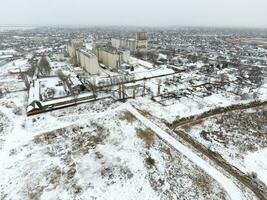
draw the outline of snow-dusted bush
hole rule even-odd
[[[15,103],[11,101],[12,102],[6,102],[5,105],[6,108],[15,108]]]
[[[54,88],[48,88],[43,92],[42,96],[43,94],[44,99],[50,99],[54,97],[55,93],[56,92]]]
[[[22,108],[21,107],[17,107],[15,108],[14,108],[12,112],[16,115],[22,115],[23,111],[22,113]]]

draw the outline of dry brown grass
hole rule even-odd
[[[154,166],[155,164],[155,160],[150,156],[148,156],[145,160],[145,162],[146,166],[150,168]]]
[[[193,183],[197,185],[199,188],[203,188],[204,189],[209,193],[211,193],[212,189],[212,187],[210,183],[210,181],[207,176],[206,176],[202,174],[197,174],[193,176],[192,179]]]
[[[192,181],[195,186],[196,184],[196,186],[198,190],[197,195],[200,196],[199,192],[202,193],[203,197],[208,200],[211,200],[211,196],[210,195],[214,190],[213,185],[212,187],[211,181],[207,176],[203,174],[197,173],[192,176]],[[219,193],[220,198],[218,199],[226,199],[224,193]]]
[[[195,126],[199,124],[202,124],[203,122],[202,118],[201,120],[196,120],[194,121],[181,126],[181,128],[185,130],[187,132],[188,132]]]
[[[193,174],[192,180],[193,184],[197,186],[198,191],[201,192],[204,197],[208,200],[212,200],[212,199],[211,195],[214,190],[214,189],[211,183],[212,181],[205,175],[198,173],[194,175]],[[217,195],[219,195],[219,199],[225,200],[226,198],[224,193],[222,192]]]
[[[131,112],[127,111],[122,113],[121,114],[119,117],[120,120],[125,120],[129,122],[130,123],[131,123],[137,119],[135,117]]]
[[[25,187],[22,188],[22,190],[27,196],[26,200],[27,199],[34,200],[39,200],[44,192],[48,186],[49,184],[50,189],[54,189],[59,185],[60,185],[62,179],[61,168],[58,166],[52,166],[54,167],[50,168],[43,172],[43,173],[41,176],[37,175],[33,176],[31,180],[33,182],[27,182],[25,183]],[[42,182],[42,177],[45,177],[47,183],[43,182],[42,184],[39,185],[35,183],[37,183]],[[30,173],[27,173],[26,176],[29,176]]]
[[[137,128],[136,131],[137,136],[145,142],[147,148],[149,148],[155,143],[154,132],[150,129],[144,129],[146,130],[139,128]]]
[[[61,170],[59,166],[56,166],[52,168],[45,172],[45,176],[49,183],[50,184],[52,184],[56,186],[60,184],[61,177],[62,175]]]
[[[61,128],[63,129],[59,129],[51,132],[47,132],[36,136],[34,137],[33,142],[36,144],[51,144],[55,142],[59,136],[61,136],[65,135],[65,128]]]
[[[150,117],[152,115],[146,110],[142,110],[138,109],[138,110],[142,115],[146,117]]]

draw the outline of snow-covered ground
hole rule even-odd
[[[184,127],[189,129],[189,133],[197,140],[211,150],[220,154],[228,162],[239,169],[248,174],[256,173],[259,179],[267,185],[267,139],[266,135],[267,131],[267,106],[263,106],[256,109],[250,109],[243,111],[235,111],[231,112],[208,118],[198,125],[194,125],[191,127]]]
[[[165,106],[160,106],[160,110],[159,107],[159,103],[156,103],[152,101],[148,98],[143,98],[136,102],[136,104],[138,104],[142,110],[145,110],[151,113],[156,116],[165,120],[171,122],[177,119],[178,118],[189,117],[187,116],[197,115],[209,110],[213,109],[219,106],[221,107],[225,107],[234,104],[242,103],[242,101],[236,101],[233,96],[227,96],[227,97],[221,94],[211,94],[213,95],[203,98],[199,98],[183,97],[178,100],[170,100],[170,104]],[[244,103],[247,101],[243,101]]]
[[[151,99],[151,96],[139,97],[129,101],[124,104],[108,99],[67,108],[31,117],[26,117],[27,91],[16,91],[2,95],[0,102],[0,159],[5,161],[0,163],[0,194],[3,199],[111,199],[242,199],[254,199],[253,195],[244,195],[239,193],[246,193],[228,177],[183,145],[167,135],[160,127],[152,125],[139,115],[130,113],[127,109],[130,104],[135,105],[144,112],[148,112],[160,119],[170,122],[180,118],[195,115],[220,106],[222,107],[238,103],[247,103],[253,99],[241,100],[228,91],[222,92],[217,91],[207,96],[201,95],[207,91],[203,88],[193,90],[192,84],[198,85],[204,83],[198,74],[184,72],[180,76],[168,78],[172,84],[167,84],[168,80],[161,80],[161,88],[157,86],[158,80],[147,81],[146,85],[155,95],[158,89],[164,95],[164,88],[172,91],[192,89],[192,95],[183,95],[183,97],[166,99],[158,97],[159,101]],[[225,147],[215,138],[211,144],[199,136],[202,129],[206,128],[220,130],[212,118],[203,125],[195,127],[190,131],[191,135],[208,147],[226,155],[226,159],[234,158],[230,163],[238,167],[243,166],[246,172],[257,171],[258,178],[266,177],[266,167],[264,159],[266,154],[264,147],[266,140],[261,141],[253,136],[249,138],[260,145],[257,151],[245,151],[247,154],[240,154],[244,159],[239,159],[231,154],[238,152],[237,142]],[[27,66],[28,62],[24,59],[20,59],[1,67],[0,76],[1,76],[0,87],[15,88],[19,89],[23,83],[16,74],[12,75],[7,72],[15,66]],[[136,67],[136,75],[138,71],[143,76],[174,72],[165,66],[153,70],[146,61],[133,60],[137,63],[141,62],[143,66]],[[64,63],[56,62],[51,62],[54,71],[66,67],[65,72],[73,73]],[[263,86],[259,91],[259,99],[266,100],[266,90]],[[49,86],[55,86],[57,81],[47,80]],[[249,134],[253,134],[257,128],[253,127]],[[231,132],[226,132],[228,137],[232,137]],[[247,139],[239,134],[240,138]],[[194,77],[193,84],[191,75]],[[180,80],[184,81],[182,85]],[[236,121],[232,122],[237,125]]]
[[[171,145],[177,150],[179,151],[195,163],[218,182],[220,183],[232,200],[233,199],[238,200],[238,199],[242,200],[243,196],[240,190],[230,179],[225,176],[220,172],[213,167],[208,164],[209,163],[205,161],[197,155],[191,150],[190,149],[179,142],[174,138],[160,128],[156,125],[147,119],[142,115],[135,109],[133,107],[129,107],[128,110],[132,113],[149,128],[150,128],[154,131],[164,140]]]
[[[150,63],[146,61],[132,57],[130,57],[130,63],[134,65],[138,65],[136,66],[140,65],[148,69],[152,69],[153,67],[154,66]]]
[[[0,66],[0,76],[2,75],[6,75],[10,72],[9,71],[15,70],[13,69],[21,68],[22,71],[28,68],[29,66],[28,60],[26,59],[18,59],[11,62],[10,62],[3,66]]]
[[[246,154],[243,163],[244,161],[244,166],[245,166],[247,171],[250,172],[256,172],[257,175],[259,179],[265,183],[267,185],[267,148],[265,148],[255,152],[251,152]]]
[[[64,85],[61,80],[57,77],[48,77],[50,78],[45,78],[39,79],[40,90],[41,100],[45,101],[48,99],[53,98],[57,98],[67,96],[67,94],[65,90]]]
[[[156,102],[151,100],[151,98],[142,98],[138,101],[134,102],[143,110],[150,112],[155,116],[171,123],[175,120],[181,118],[200,114],[206,111],[220,107],[225,107],[236,104],[243,104],[255,101],[255,100],[262,101],[267,101],[267,77],[263,77],[262,84],[259,88],[253,89],[247,86],[241,86],[242,94],[237,94],[236,89],[236,84],[229,83],[224,89],[222,89],[211,91],[203,87],[199,87],[197,86],[207,82],[205,79],[207,75],[203,74],[198,74],[197,69],[196,72],[183,72],[177,75],[161,78],[160,83],[156,80],[147,81],[146,85],[156,96],[158,89],[158,85],[160,84],[160,94],[164,96],[164,90],[175,94],[177,98],[156,98]],[[234,74],[228,72],[229,70],[223,70],[228,77],[230,82],[234,81],[236,78]],[[165,74],[170,69],[162,67],[156,72]],[[216,78],[211,78],[208,82],[218,81]],[[253,93],[258,95],[255,99]]]
[[[8,55],[13,55],[18,53],[16,50],[12,49],[9,49],[5,50],[0,50],[0,56],[3,55],[1,56]]]
[[[5,199],[29,199],[33,198],[42,199],[162,199],[178,199],[182,198],[189,199],[228,199],[227,195],[218,183],[212,179],[184,156],[166,144],[151,130],[124,109],[124,105],[112,106],[108,109],[104,109],[99,102],[94,105],[85,105],[75,108],[66,109],[28,118],[23,115],[19,116],[13,113],[11,109],[2,104],[0,108],[10,119],[9,125],[13,127],[12,131],[7,131],[6,136],[3,136],[3,147],[0,152],[0,158],[6,161],[0,165],[0,194]],[[12,104],[19,107],[19,102]]]
[[[1,199],[53,199],[57,198],[66,199],[167,199],[178,199],[182,198],[189,199],[229,199],[228,195],[220,185],[191,161],[167,144],[145,125],[126,110],[124,104],[107,100],[76,106],[31,117],[26,117],[27,92],[23,91],[4,95],[0,100],[0,112],[2,117],[0,122],[1,132],[0,139],[1,143],[0,158],[5,161],[0,163],[0,191]],[[4,81],[10,84],[24,84],[19,82],[18,75],[11,75]],[[10,80],[10,76],[17,82]],[[11,67],[8,63],[7,68]]]

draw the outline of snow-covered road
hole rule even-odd
[[[149,120],[141,114],[134,108],[132,106],[128,106],[127,108],[132,114],[149,128],[154,131],[157,135],[168,143],[198,166],[204,171],[218,182],[224,189],[228,195],[230,199],[235,200],[242,200],[243,196],[239,188],[234,184],[232,180],[228,178],[222,173],[212,166],[206,161],[196,154],[190,149],[178,141]]]

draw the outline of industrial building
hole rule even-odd
[[[81,67],[84,71],[94,75],[99,74],[100,70],[99,62],[101,63],[113,71],[117,71],[121,65],[121,64],[126,63],[129,61],[130,57],[130,50],[135,51],[136,47],[136,40],[133,39],[125,40],[125,44],[120,44],[115,48],[111,46],[99,45],[96,46],[93,50],[93,52],[84,49],[83,43],[81,39],[73,39],[69,45],[67,47],[70,56],[72,61],[74,65],[80,65]],[[122,45],[127,45],[131,48],[126,48],[122,49],[120,46]]]
[[[83,70],[88,73],[93,75],[98,74],[99,74],[100,70],[99,64],[96,55],[91,52],[88,51],[83,49],[84,47],[82,39],[78,38],[79,39],[75,39],[71,40],[71,43],[67,46],[68,52],[70,56],[73,61],[73,64],[78,65],[80,65]]]
[[[67,45],[67,49],[70,56],[71,57],[77,56],[76,55],[76,51],[77,49],[81,49],[85,46],[83,46],[83,42],[81,38],[74,38],[76,39],[72,39],[69,45]]]
[[[120,38],[113,38],[111,39],[111,43],[113,47],[119,49],[121,48],[130,50],[132,52],[140,51],[145,52],[148,50],[148,37],[146,32],[138,32],[136,36],[136,39]]]
[[[78,50],[77,57],[78,62],[84,71],[85,71],[91,74],[99,74],[100,70],[100,69],[97,56],[95,54],[88,52],[87,52],[84,50]]]
[[[94,50],[94,51],[98,58],[98,61],[102,63],[110,69],[114,71],[117,71],[120,66],[123,62],[128,62],[128,61],[130,57],[130,51],[128,50],[120,50],[113,47],[107,46],[104,46],[100,47],[96,47]]]
[[[111,41],[112,47],[119,49],[122,48],[127,49],[132,52],[136,51],[137,48],[136,41],[135,39],[116,38],[112,38]]]

